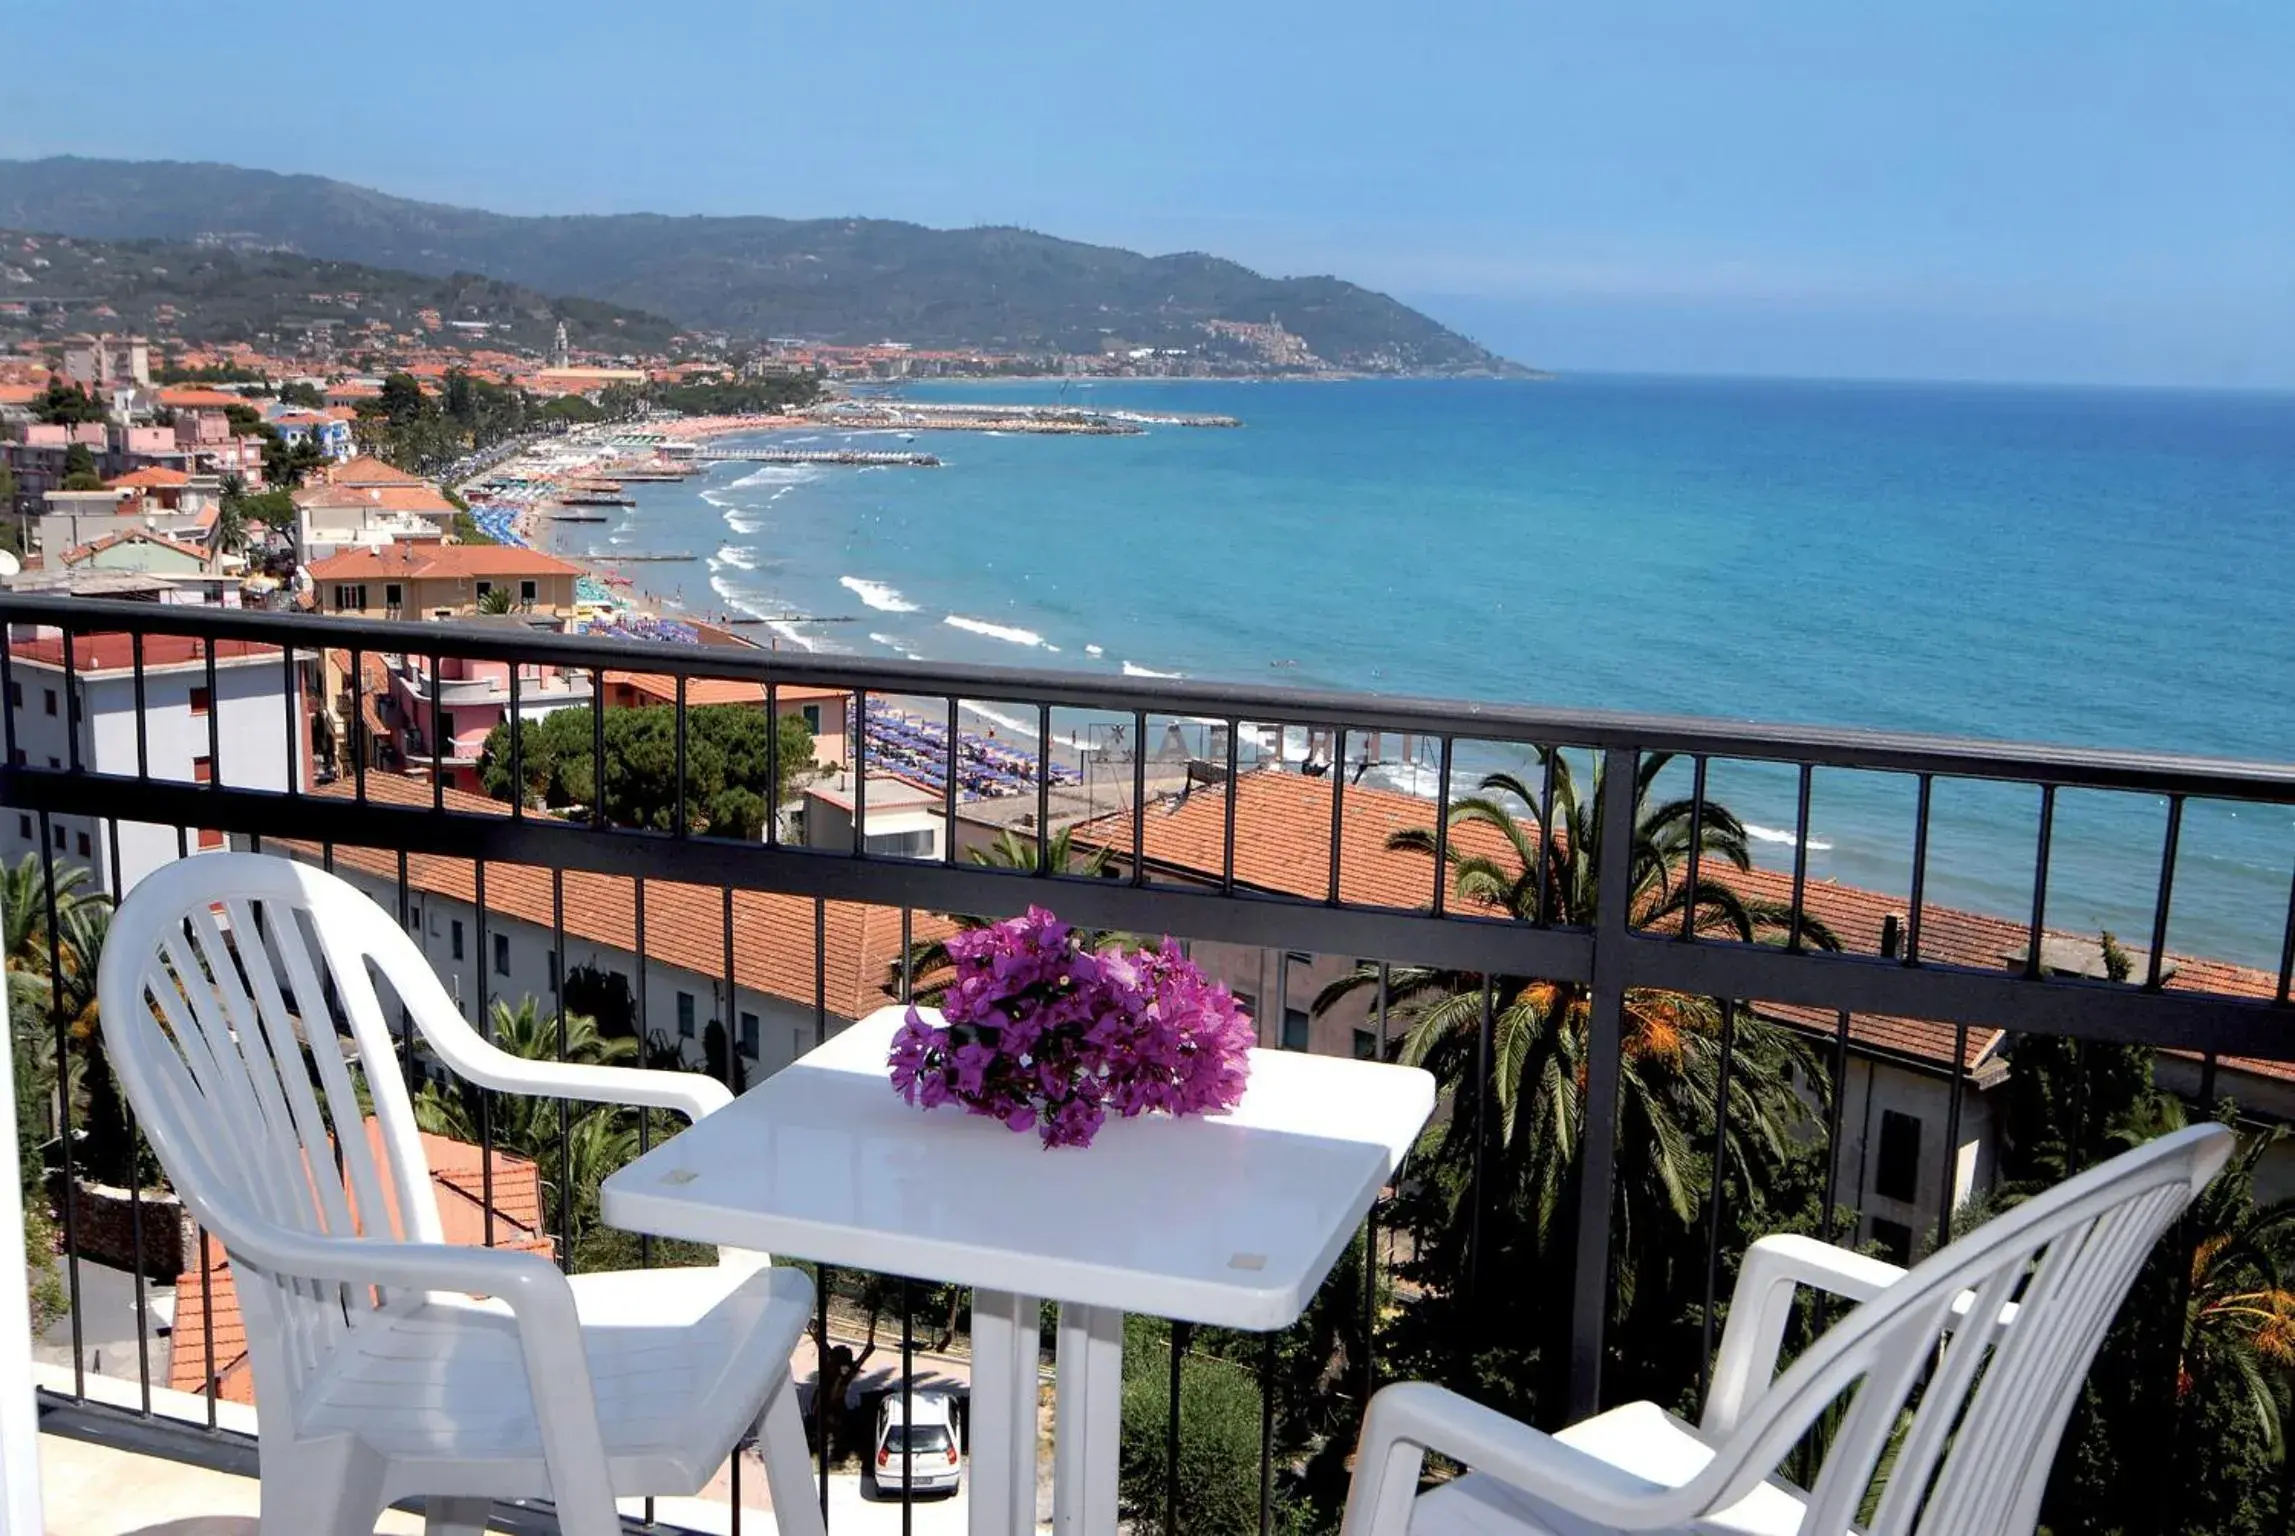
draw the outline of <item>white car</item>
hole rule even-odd
[[[880,1497],[898,1497],[903,1486],[904,1461],[908,1487],[915,1492],[946,1492],[952,1494],[960,1487],[962,1471],[961,1452],[950,1399],[943,1392],[911,1392],[905,1417],[901,1393],[896,1389],[884,1395],[878,1414],[872,1468]]]

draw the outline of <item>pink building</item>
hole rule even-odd
[[[391,703],[398,723],[402,756],[409,766],[430,765],[433,730],[443,746],[437,765],[449,787],[483,793],[476,770],[488,736],[508,716],[510,701],[510,664],[444,657],[434,686],[429,658],[408,654],[391,666]],[[566,706],[589,705],[592,695],[590,676],[584,671],[524,664],[518,667],[518,714],[530,724]]]

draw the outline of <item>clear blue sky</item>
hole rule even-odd
[[[628,210],[894,216],[936,224],[1011,223],[1154,251],[1202,248],[1279,273],[1333,272],[1393,292],[1517,358],[1560,368],[2295,386],[2295,2],[2196,0],[1806,0],[1364,3],[1360,0],[1159,0],[1152,4],[639,3],[241,4],[193,20],[175,4],[0,0],[9,59],[0,153],[196,158],[331,175],[405,195],[533,213]]]

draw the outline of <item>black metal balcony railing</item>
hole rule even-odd
[[[77,637],[124,631],[136,637],[135,700],[144,709],[146,638],[188,635],[205,646],[211,691],[217,641],[280,647],[281,740],[224,739],[209,717],[210,780],[190,783],[153,770],[139,713],[136,773],[96,772],[75,747],[58,770],[18,759],[16,713],[9,711],[0,804],[36,819],[41,857],[53,869],[58,818],[89,818],[105,827],[117,890],[122,823],[147,824],[221,830],[254,847],[303,844],[332,867],[343,850],[378,850],[395,861],[400,919],[406,920],[410,855],[467,862],[478,928],[468,954],[481,1015],[489,999],[487,870],[514,866],[551,872],[553,981],[567,975],[564,897],[568,875],[611,875],[631,890],[639,1037],[666,1024],[646,1016],[648,886],[708,887],[723,894],[724,1071],[736,1076],[734,893],[764,891],[811,901],[814,921],[812,1020],[816,1040],[833,1027],[825,949],[831,902],[898,910],[904,952],[917,913],[1008,915],[1039,902],[1090,928],[1449,970],[1484,978],[1477,1088],[1446,1105],[1445,1116],[1471,1119],[1466,1270],[1472,1276],[1481,1212],[1508,1197],[1487,1158],[1492,978],[1533,976],[1582,985],[1590,996],[1583,1143],[1567,1321],[1570,1416],[1602,1402],[1613,1244],[1624,1013],[1629,992],[1644,988],[1721,1001],[1722,1131],[1729,1115],[1729,1022],[1740,999],[1834,1015],[1831,1108],[1816,1123],[1840,1188],[1840,1090],[1855,1014],[1934,1021],[1958,1031],[1997,1029],[2185,1051],[2201,1060],[2203,1101],[2222,1057],[2294,1060],[2295,889],[2283,917],[2276,982],[2249,996],[2202,989],[2164,967],[2186,807],[2208,801],[2295,806],[2295,766],[1582,711],[1555,711],[1252,687],[647,644],[459,627],[2,596],[9,626],[62,629],[67,673]],[[872,699],[899,699],[921,719],[948,722],[940,810],[952,835],[961,812],[957,722],[973,706],[1023,712],[1036,742],[1127,732],[1129,781],[1113,787],[1122,812],[1153,805],[1146,747],[1155,724],[1206,722],[1225,754],[1190,792],[1224,801],[1220,845],[1187,879],[1150,866],[1143,813],[1123,817],[1122,879],[964,863],[950,834],[931,861],[868,852],[869,733],[851,737],[851,847],[794,846],[771,814],[754,842],[701,835],[688,803],[688,686],[702,680],[757,684],[772,715],[784,688],[843,691],[858,722]],[[435,677],[447,658],[511,663],[513,715],[519,662],[565,670],[601,701],[608,668],[675,679],[675,811],[665,832],[610,824],[603,804],[561,816],[512,805],[496,815],[453,809],[436,781],[379,792],[362,705],[363,657],[421,656]],[[1426,888],[1404,904],[1343,899],[1349,774],[1330,770],[1328,841],[1282,852],[1289,868],[1323,874],[1321,896],[1282,893],[1239,873],[1238,799],[1257,727],[1316,732],[1335,765],[1372,734],[1423,740],[1436,767]],[[1638,765],[1654,753],[1684,760],[1693,804],[1687,882],[1698,882],[1696,830],[1715,763],[1777,764],[1798,786],[1786,942],[1743,944],[1679,927],[1638,927],[1628,893]],[[1559,921],[1542,896],[1527,921],[1462,904],[1438,871],[1469,757],[1490,746],[1564,749],[1600,765],[1599,899],[1590,924]],[[2120,791],[2165,801],[2147,962],[2124,985],[2048,973],[2050,830],[2061,795]],[[1960,780],[2025,787],[2039,807],[2021,968],[1952,965],[1923,951],[1935,789]],[[1902,942],[1888,955],[1836,952],[1799,940],[1807,896],[1810,786],[1817,770],[1908,776],[1915,790]],[[334,704],[341,779],[320,791],[234,788],[233,764],[302,750],[313,738],[305,709]],[[1378,1379],[1374,1324],[1390,1285],[1377,1235],[1385,1209],[1373,1210],[1359,1270],[1362,1359],[1348,1361],[1357,1408]],[[1948,1072],[1954,1129],[1944,1137],[1939,1239],[1950,1222],[1967,1051],[1956,1049]],[[1273,1343],[1260,1354],[1262,1528],[1269,1524],[1275,1417]],[[1710,1358],[1722,1227],[1720,1178],[1707,1194],[1703,1345]],[[1171,1331],[1168,1530],[1177,1523],[1182,1328]],[[73,1202],[64,1201],[64,1252],[74,1303],[74,1393],[86,1396]],[[1020,803],[1027,828],[1053,826],[1055,786],[1047,752]],[[339,700],[311,700],[312,662],[347,651]],[[89,1049],[64,1022],[63,965],[54,963],[57,1060]],[[1393,1045],[1384,971],[1370,1013],[1382,1053]],[[594,713],[592,783],[607,783],[606,714]],[[1534,812],[1540,839],[1553,838],[1552,770]],[[69,1095],[60,1095],[62,1176],[73,1174]],[[832,1277],[823,1276],[817,1346],[828,1344]],[[561,1257],[573,1261],[570,1201],[560,1200]],[[0,650],[0,697],[23,669]],[[902,1305],[902,1361],[911,1357],[914,1311]],[[148,1351],[141,1351],[141,1409],[152,1408]],[[912,980],[903,963],[889,990],[905,994]]]

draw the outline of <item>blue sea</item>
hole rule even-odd
[[[691,548],[692,564],[631,566],[644,586],[699,613],[778,617],[779,642],[848,653],[1238,680],[2295,760],[2295,395],[1577,376],[1539,381],[916,385],[914,396],[1232,414],[1245,425],[1108,438],[922,433],[913,446],[942,455],[941,470],[716,467],[702,480],[636,489],[639,504],[619,527],[563,529],[570,552]],[[2295,814],[2208,804],[2186,812],[2170,946],[2275,967],[2295,859]],[[2069,792],[2058,800],[2048,921],[2149,941],[2165,807],[2154,798]],[[1951,783],[1937,790],[1930,897],[2020,918],[2029,914],[2038,793]],[[1820,773],[1808,830],[1812,874],[1900,892],[1908,885],[1913,785],[1899,777]],[[1710,790],[1752,824],[1763,861],[1790,866],[1795,815],[1791,774],[1751,764],[1718,764]],[[1494,746],[1461,756],[1478,769],[1523,757]],[[1392,783],[1426,783],[1400,760],[1378,771]]]

